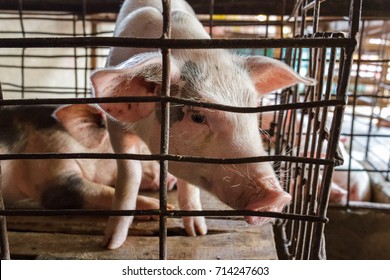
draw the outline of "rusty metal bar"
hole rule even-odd
[[[10,252],[8,238],[7,226],[6,222],[6,218],[4,215],[0,215],[0,259],[2,260],[6,260],[10,259]],[[2,193],[2,176],[1,163],[0,166],[0,211],[5,210],[3,198]],[[1,82],[0,83],[0,100],[2,100],[3,96]],[[0,106],[0,111],[2,108],[2,106]]]
[[[6,219],[6,215],[4,215],[0,214],[0,256],[1,260],[5,260],[10,259],[10,250],[9,246],[7,228]],[[0,167],[0,211],[4,211],[5,210],[3,198],[1,188],[2,182],[1,165]]]
[[[62,37],[54,38],[4,38],[0,39],[0,45],[4,48],[46,48],[89,47],[134,47],[166,49],[212,49],[255,48],[307,48],[330,47],[351,48],[356,46],[356,41],[349,38],[293,38],[271,39],[180,39],[168,39],[164,40],[158,39],[145,39],[117,37],[113,38],[107,37],[78,37],[74,38]]]
[[[314,9],[312,8],[316,9],[316,7],[321,3],[327,1],[325,0],[318,0],[320,1],[314,0],[316,1],[313,1],[303,7],[303,11],[306,12],[309,10]],[[318,5],[317,4],[318,1]]]
[[[162,214],[160,210],[99,210],[77,209],[55,210],[42,209],[38,210],[27,209],[6,209],[4,210],[0,210],[0,216],[131,216],[135,215],[140,216],[146,215],[147,216],[157,215],[157,216],[161,215],[172,218],[173,217],[195,216],[216,217],[257,216],[284,219],[289,219],[322,223],[327,223],[329,218],[310,215],[303,215],[288,213],[242,210],[195,210],[191,211],[169,210]]]
[[[117,102],[159,102],[161,106],[162,118],[160,155],[112,154],[14,154],[0,155],[0,160],[24,159],[75,158],[90,158],[152,160],[160,160],[160,209],[148,211],[116,211],[104,210],[100,211],[70,210],[40,210],[0,211],[0,215],[35,215],[39,216],[74,215],[160,215],[160,259],[166,259],[166,219],[170,217],[189,216],[198,216],[223,217],[256,215],[283,219],[288,231],[286,245],[291,258],[321,258],[322,231],[327,220],[326,215],[327,202],[329,191],[330,179],[335,163],[333,151],[340,132],[336,126],[342,118],[346,100],[345,96],[346,84],[350,72],[349,65],[352,52],[356,45],[355,36],[359,26],[356,19],[359,14],[354,3],[361,0],[351,0],[351,15],[355,20],[350,20],[350,38],[337,38],[336,33],[316,33],[305,38],[283,39],[262,39],[178,40],[169,39],[169,0],[162,0],[164,8],[164,37],[157,39],[108,38],[97,37],[67,38],[63,37],[53,38],[16,38],[0,39],[0,45],[4,48],[60,48],[64,47],[77,48],[120,46],[131,47],[146,47],[162,49],[163,61],[163,97],[88,98],[44,100],[29,99],[0,101],[0,106],[17,105],[106,103]],[[251,108],[237,107],[187,100],[169,96],[169,49],[194,49],[197,48],[205,49],[218,48],[287,48],[288,56],[295,55],[291,62],[290,57],[285,58],[288,63],[298,63],[298,70],[302,59],[303,48],[324,48],[323,50],[313,49],[310,54],[310,76],[321,79],[317,87],[307,87],[304,102],[298,102],[301,96],[297,93],[298,87],[283,91],[281,98],[278,92],[275,97],[280,98],[282,104]],[[294,122],[300,109],[304,118],[304,111],[311,111],[312,125],[308,131],[324,133],[325,118],[329,107],[335,107],[331,134],[333,144],[329,144],[326,159],[321,159],[318,155],[325,135],[318,136],[318,141],[307,133],[305,151],[310,153],[310,157],[295,155],[291,152],[287,155],[225,159],[170,155],[168,149],[169,103],[197,106],[238,113],[255,113],[279,111],[277,123],[282,126],[278,128],[277,149],[282,148],[287,141],[292,150],[296,138]],[[230,164],[271,161],[278,162],[287,166],[295,166],[297,173],[309,181],[305,184],[295,182],[293,204],[287,208],[291,213],[282,213],[243,211],[166,211],[166,183],[167,165],[169,160],[211,164]],[[306,6],[307,1],[301,0],[297,6],[297,14],[301,12],[301,36],[306,31],[307,7],[313,10],[314,33],[318,30],[319,7],[322,0],[315,0]],[[334,64],[336,62],[340,63],[337,91],[337,99],[332,101],[329,90],[332,78],[323,76],[324,63]],[[324,60],[326,48],[331,48],[334,54],[340,49],[343,57],[338,60]],[[326,186],[319,195],[313,187],[318,178],[321,166],[324,166],[322,185]],[[78,3],[83,3],[83,22],[85,25],[85,14],[90,12],[87,6],[88,0],[77,0]],[[327,87],[325,97],[321,99],[322,79],[327,79]],[[287,115],[293,110],[293,122],[287,125]],[[321,66],[317,65],[317,57],[322,54]],[[215,1],[207,0],[207,8]],[[314,203],[319,203],[318,208],[313,208]],[[311,137],[311,147],[307,146]],[[22,85],[22,90],[29,90]],[[219,24],[211,22],[210,26]],[[24,0],[23,3],[34,2]],[[322,121],[318,122],[322,113]],[[302,128],[298,133],[302,135]],[[293,48],[297,48],[294,53]]]
[[[214,0],[210,0],[209,7],[209,18],[208,22],[210,30],[209,29],[209,34],[211,38],[213,37],[213,33],[214,21],[213,17],[214,15],[214,4],[215,6]]]
[[[160,227],[159,234],[159,259],[167,259],[167,217],[165,213],[167,212],[167,186],[166,182],[168,170],[168,160],[160,159],[160,187],[159,191],[160,195],[160,214],[159,223]],[[169,102],[161,102],[161,131],[160,154],[163,156],[168,155],[169,149],[169,123],[170,109]],[[170,96],[170,50],[163,48],[162,53],[162,95],[168,97]],[[162,0],[163,12],[163,34],[162,36],[164,40],[169,39],[171,34],[171,5],[170,0]]]
[[[351,133],[350,141],[349,146],[350,144],[349,150],[349,154],[352,155],[353,144],[355,125],[357,98],[357,91],[360,75],[356,74],[354,81],[354,88],[352,98],[352,115],[351,122],[350,135]],[[358,52],[357,53],[358,57],[357,66],[356,72],[359,73],[360,71],[361,64],[360,59],[362,55],[363,49],[363,40],[365,33],[364,34],[365,25],[365,21],[362,21],[361,33],[360,35]],[[351,176],[351,172],[348,172],[347,179],[347,208],[349,205],[350,201],[351,187],[350,189]],[[352,163],[352,158],[350,158],[348,164],[348,168],[351,169]]]
[[[96,153],[68,153],[64,154],[56,153],[30,153],[32,154],[23,153],[19,154],[0,154],[0,160],[11,160],[24,159],[28,160],[41,159],[85,159],[115,159],[138,160],[146,161],[155,160],[186,162],[194,163],[217,164],[236,164],[260,162],[275,161],[286,161],[304,163],[318,164],[326,166],[332,166],[335,164],[333,159],[323,159],[309,158],[301,156],[290,156],[278,155],[237,158],[206,158],[194,156],[178,155],[173,155],[169,154],[165,155],[159,155],[126,154]]]
[[[215,14],[228,14],[251,15],[260,13],[274,15],[280,14],[281,8],[281,1],[270,1],[248,0],[235,1],[229,0],[217,0],[215,7]],[[38,11],[63,12],[65,11],[77,14],[82,10],[82,0],[23,0],[25,11]],[[86,0],[87,6],[86,11],[88,15],[99,13],[117,13],[119,7],[123,0]],[[390,12],[388,8],[389,4],[389,0],[372,0],[363,2],[363,16],[389,18]],[[322,16],[348,16],[348,1],[327,1],[321,13]],[[187,0],[194,9],[197,14],[207,14],[209,10],[209,0]],[[0,0],[0,9],[7,10],[13,10],[17,9],[17,1]],[[285,15],[291,15],[294,7],[294,1],[286,1],[286,9],[283,10]]]
[[[353,54],[356,48],[346,48],[344,64],[342,66],[342,72],[339,80],[337,92],[337,98],[341,100],[346,98],[346,94],[353,60]],[[339,106],[341,107],[336,107],[331,128],[331,133],[332,137],[327,150],[327,158],[336,154],[339,139],[341,132],[341,127],[345,106]],[[317,212],[319,216],[324,217],[326,216],[329,198],[329,190],[333,174],[333,168],[329,166],[324,166],[324,178]],[[362,0],[352,0],[350,7],[350,37],[355,40],[356,35],[358,31],[360,19]],[[310,254],[310,259],[320,259],[326,257],[319,254],[323,237],[322,234],[324,231],[324,224],[317,224],[314,226],[315,238]]]
[[[348,209],[365,210],[370,210],[382,212],[390,213],[390,204],[386,203],[376,203],[360,201],[351,201],[347,210],[344,205],[332,205],[329,207],[337,209],[342,209],[348,211]]]
[[[52,105],[75,104],[109,103],[119,103],[142,102],[168,102],[191,106],[195,106],[237,113],[259,113],[279,110],[280,111],[292,109],[305,109],[317,107],[325,107],[342,106],[346,105],[346,100],[329,100],[306,102],[291,104],[282,104],[270,105],[259,107],[238,107],[206,102],[197,101],[171,96],[144,96],[146,97],[128,96],[130,97],[88,98],[69,98],[47,99],[20,99],[0,100],[0,106],[23,105]]]

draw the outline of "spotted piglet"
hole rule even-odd
[[[76,158],[66,159],[1,160],[2,180],[2,192],[6,205],[14,204],[22,200],[29,199],[35,200],[42,207],[52,209],[110,209],[112,204],[117,171],[115,160],[109,159],[89,159]],[[81,105],[53,106],[7,106],[0,110],[0,153],[5,154],[34,153],[113,153],[106,126],[106,118],[102,111],[92,105]],[[154,161],[142,162],[141,179],[141,189],[148,190],[156,190],[159,186],[159,165]],[[137,196],[137,209],[155,209],[159,207],[159,203],[156,199],[144,196]],[[146,145],[135,135],[128,135],[127,140],[141,155],[150,153]],[[172,188],[176,182],[176,178],[168,174],[168,187]]]
[[[174,49],[171,53],[170,76],[170,95],[197,101],[202,101],[240,107],[256,107],[258,96],[299,83],[312,84],[312,80],[300,76],[285,64],[273,59],[259,56],[243,57],[221,49]],[[202,210],[197,187],[202,187],[216,195],[220,200],[235,209],[244,209],[258,211],[273,211],[280,212],[290,202],[291,196],[281,188],[270,163],[264,162],[229,165],[217,165],[183,162],[169,162],[169,171],[177,177],[179,207],[183,210]],[[240,114],[178,104],[171,104],[170,117],[169,154],[196,156],[207,158],[237,158],[261,156],[265,155],[260,136],[257,114]],[[97,70],[91,76],[94,94],[98,97],[139,96],[160,96],[162,80],[162,55],[158,50],[148,49],[113,47],[110,52],[106,68]],[[152,153],[160,153],[160,135],[161,115],[159,103],[101,103],[101,108],[109,114],[109,134],[116,153],[135,153],[133,147],[126,145],[125,140],[128,134],[136,133],[147,145]],[[161,1],[125,1],[118,16],[114,36],[138,38],[160,38],[163,24]],[[141,179],[141,165],[136,161],[118,160],[118,178],[113,209],[134,209]],[[172,30],[171,37],[175,39],[211,39],[186,1],[171,1],[171,18]],[[105,245],[112,249],[121,246],[127,236],[128,228],[132,221],[132,217],[111,217],[105,233]],[[207,234],[207,226],[203,217],[183,217],[184,227],[189,235]],[[251,224],[260,224],[267,220],[265,217],[249,216],[245,220]]]

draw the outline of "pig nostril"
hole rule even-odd
[[[253,201],[247,205],[246,209],[256,211],[266,211],[281,212],[285,206],[286,206],[290,203],[291,199],[291,195],[283,191],[275,191],[266,195],[265,195],[260,199]]]

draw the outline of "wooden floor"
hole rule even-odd
[[[7,217],[8,234],[11,254],[11,258],[18,259],[158,259],[159,253],[159,226],[157,221],[135,221],[130,229],[128,238],[124,245],[116,250],[107,250],[100,246],[106,221],[105,217],[70,217],[66,216],[56,217],[12,217]],[[186,236],[180,219],[171,217],[168,221],[168,232],[167,245],[168,259],[277,259],[271,223],[258,227],[247,225],[244,220],[232,220],[211,218],[207,220],[209,232],[207,236],[190,237]],[[202,194],[204,209],[215,209],[222,206],[210,195]],[[176,204],[175,191],[169,194],[169,203]]]

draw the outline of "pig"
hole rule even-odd
[[[348,191],[348,184],[349,182],[349,200],[354,201],[371,201],[371,188],[370,179],[368,173],[364,171],[364,167],[358,161],[353,158],[351,158],[344,145],[341,140],[339,143],[339,149],[342,154],[344,162],[341,166],[336,167],[333,175],[331,192],[330,203],[337,204],[345,205],[347,201]],[[349,164],[351,169],[350,175],[348,175]],[[352,171],[354,170],[363,170],[361,171]],[[336,196],[337,192],[340,195]],[[348,182],[348,176],[350,181]]]
[[[378,118],[377,127],[390,127],[390,116],[385,117],[387,118]]]
[[[333,205],[346,205],[348,199],[351,201],[371,201],[371,188],[370,179],[368,173],[364,169],[362,165],[356,160],[350,157],[349,153],[346,150],[344,145],[341,140],[338,144],[338,148],[343,158],[343,164],[335,167],[330,188],[329,203]],[[320,176],[318,182],[318,188],[320,188],[320,183],[322,180],[322,176]],[[351,171],[348,171],[349,165],[351,161]],[[348,195],[348,185],[349,187],[349,198]],[[349,176],[349,182],[347,181]]]
[[[11,204],[24,199],[33,199],[39,203],[41,207],[52,209],[110,209],[112,204],[117,171],[115,160],[111,159],[50,159],[48,160],[7,160],[1,161],[2,177],[2,191],[5,203]],[[106,126],[106,118],[102,111],[91,105],[77,104],[79,105],[53,106],[7,106],[0,110],[0,152],[4,154],[27,153],[113,153]],[[141,189],[148,190],[156,190],[159,186],[159,165],[155,162],[142,162],[142,172]],[[137,209],[155,209],[159,207],[159,203],[157,199],[144,196],[137,196]],[[137,136],[133,135],[126,139],[143,154],[150,153],[147,147]],[[177,179],[169,173],[168,178],[168,188],[172,189]]]
[[[362,165],[355,159],[351,158],[344,145],[347,139],[343,136],[338,143],[338,149],[343,158],[343,164],[339,166],[335,167],[330,188],[330,192],[329,203],[339,205],[344,205],[347,203],[348,195],[348,174],[349,162],[351,162],[350,181],[350,194],[349,199],[352,201],[370,201],[371,197],[371,186],[369,176]],[[261,128],[264,132],[262,135],[263,140],[268,142],[272,148],[276,143],[276,135],[269,136],[273,133],[271,126],[276,124],[276,120],[279,116],[273,112],[265,112],[261,114]],[[290,147],[297,148],[297,144],[300,136],[298,134],[300,123],[299,116],[294,125],[297,135],[288,137],[294,143],[290,143]],[[291,123],[292,119],[291,117],[292,113],[290,109],[285,112],[283,123],[285,124],[287,132],[289,127],[292,132]],[[301,139],[300,143],[300,156],[303,156],[303,152],[305,143],[304,139]],[[307,118],[304,114],[303,131],[307,131]],[[323,146],[323,150],[321,154],[321,158],[325,158],[325,150],[326,146]],[[317,188],[320,188],[320,184],[322,180],[322,176],[319,176]],[[259,101],[266,104],[270,102],[265,99]],[[294,179],[290,185],[291,190],[294,183]],[[282,174],[286,173],[286,171],[282,169]],[[293,174],[292,169],[288,173]]]
[[[256,107],[258,96],[299,83],[314,84],[312,79],[302,77],[282,62],[270,58],[257,56],[243,57],[222,49],[175,49],[171,51],[170,74],[170,95],[197,101],[203,101],[233,106]],[[273,211],[280,212],[291,201],[291,196],[282,189],[269,162],[264,162],[230,165],[212,165],[171,161],[168,166],[170,172],[177,177],[178,199],[180,210],[201,210],[198,186],[206,189],[232,208],[259,211]],[[171,104],[170,113],[169,154],[214,158],[239,158],[265,155],[260,136],[257,114],[240,114],[185,105]],[[162,80],[162,57],[160,52],[154,49],[113,47],[110,51],[105,68],[95,70],[91,75],[91,84],[94,95],[98,97],[133,96],[160,96]],[[125,140],[128,134],[136,134],[147,144],[153,155],[160,152],[161,115],[159,103],[108,103],[100,102],[100,107],[109,115],[108,128],[114,151],[118,153],[134,153],[133,147],[126,145]],[[161,0],[130,1],[125,1],[119,13],[114,33],[115,37],[150,38],[160,38],[163,24]],[[117,160],[118,172],[113,209],[134,209],[141,176],[141,165],[135,161]],[[194,11],[184,0],[171,1],[171,39],[211,39],[196,17]],[[132,221],[132,217],[110,217],[103,242],[110,249],[119,248],[126,238],[128,228]],[[189,236],[207,234],[207,227],[204,217],[183,217],[184,228]],[[258,225],[265,222],[268,218],[257,216],[244,217],[248,223]]]

